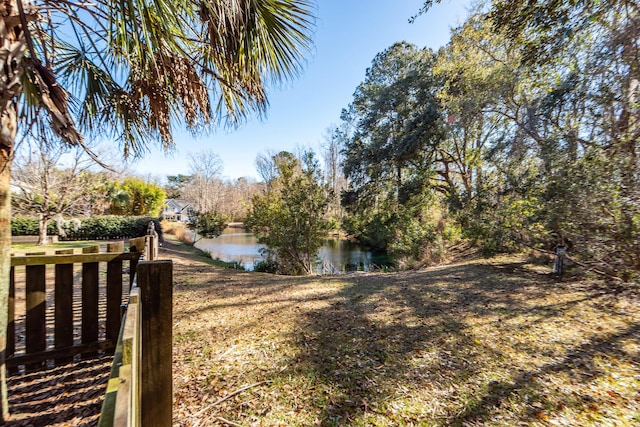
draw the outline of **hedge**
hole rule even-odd
[[[27,236],[38,235],[39,233],[38,219],[31,217],[12,217],[11,222],[11,232],[13,236]],[[58,234],[54,224],[50,223],[48,227],[48,235]]]
[[[138,237],[146,235],[149,221],[154,221],[156,230],[161,238],[162,232],[158,218],[133,216],[103,216],[97,217],[84,218],[80,220],[80,227],[74,230],[71,223],[63,225],[67,235],[64,237],[60,236],[60,240],[98,240],[132,238]],[[12,232],[13,236],[38,235],[39,230],[37,218],[29,217],[13,217],[11,222]],[[58,235],[56,220],[51,220],[48,226],[48,235]]]

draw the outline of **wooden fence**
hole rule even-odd
[[[136,281],[130,292],[126,311],[119,336],[111,372],[99,422],[99,427],[124,426],[141,426],[168,427],[172,424],[172,261],[143,261],[138,266]]]
[[[172,261],[155,261],[158,253],[158,237],[152,228],[148,236],[129,240],[129,252],[124,252],[124,242],[108,243],[106,252],[99,252],[99,246],[83,248],[81,255],[69,250],[59,250],[52,256],[41,252],[12,257],[11,263],[7,337],[7,367],[14,372],[21,366],[27,371],[40,369],[50,360],[60,364],[69,362],[74,355],[116,350],[99,425],[104,426],[172,426]],[[124,277],[128,272],[130,281],[123,287]]]
[[[76,254],[71,250],[61,250],[52,255],[33,253],[22,256],[12,256],[11,263],[7,337],[7,367],[14,370],[22,364],[27,370],[38,369],[49,359],[65,363],[74,355],[115,348],[121,324],[121,306],[132,282],[140,258],[149,242],[147,237],[130,240],[129,252],[124,252],[124,242],[108,243],[107,252],[99,253],[99,246],[83,248],[82,254]],[[129,283],[123,288],[124,262],[128,262]],[[101,278],[100,263],[106,263],[106,276]],[[21,308],[20,313],[16,313],[16,302]],[[102,325],[105,333],[99,333]]]

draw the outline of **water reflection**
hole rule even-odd
[[[341,239],[327,239],[318,254],[319,260],[312,272],[316,274],[336,274],[353,271],[369,271],[385,263],[385,259],[377,259],[372,253],[356,243]],[[200,249],[211,253],[212,258],[228,262],[236,262],[240,264],[247,270],[253,270],[255,263],[264,259],[260,253],[260,249],[266,247],[258,243],[254,235],[241,228],[226,228],[220,236],[213,239],[200,239],[195,246]]]
[[[200,239],[195,245],[197,248],[210,253],[213,259],[218,259],[225,262],[236,262],[241,265],[247,270],[252,270],[255,263],[263,259],[260,253],[260,249],[266,247],[258,243],[256,237],[251,233],[246,232],[244,228],[226,228],[221,235],[213,239]]]
[[[364,249],[359,245],[350,241],[338,239],[326,239],[323,246],[319,251],[318,255],[319,259],[317,266],[318,274],[335,274],[353,271],[368,271],[373,268],[372,253]]]

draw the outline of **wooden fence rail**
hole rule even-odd
[[[130,240],[129,252],[124,252],[124,242],[111,243],[107,245],[107,252],[99,253],[99,246],[84,248],[81,255],[69,250],[57,251],[55,255],[46,255],[42,253],[33,253],[22,256],[12,256],[11,263],[7,337],[7,366],[14,370],[22,364],[29,370],[38,368],[47,360],[54,360],[58,363],[68,362],[73,355],[114,348],[120,328],[123,297],[128,291],[140,258],[145,251],[148,241],[146,237]],[[130,281],[127,287],[123,287],[124,264],[127,260],[129,265]],[[24,299],[24,309],[18,317],[16,311],[16,303]],[[106,263],[106,278],[101,280],[100,263]],[[80,339],[74,339],[74,328],[80,322]],[[74,319],[74,312],[78,304],[81,300],[80,315]],[[53,321],[47,321],[47,311],[52,312]],[[104,322],[105,334],[100,334],[100,323]],[[101,296],[101,285],[107,289]],[[46,285],[53,282],[53,287]]]
[[[130,293],[126,311],[118,339],[114,359],[99,423],[99,427],[124,426],[141,426],[168,427],[172,425],[172,288],[173,284],[172,273],[173,269],[171,260],[164,261],[144,261],[139,264],[136,276],[136,282]]]

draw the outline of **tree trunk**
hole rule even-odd
[[[17,133],[18,119],[16,102],[22,90],[21,78],[24,72],[22,59],[27,46],[21,24],[25,18],[21,19],[18,6],[15,0],[6,0],[0,4],[0,49],[3,53],[0,59],[0,424],[9,420],[9,414],[6,375],[6,349],[8,314],[8,304],[11,238],[11,205],[10,172],[15,138]]]
[[[38,243],[36,244],[43,246],[48,244],[49,240],[47,231],[48,227],[49,219],[46,215],[42,214],[40,214],[39,219],[39,234]]]
[[[10,114],[2,116],[2,136],[0,136],[0,412],[0,420],[5,421],[9,418],[7,389],[6,382],[6,367],[5,363],[8,315],[9,276],[10,272],[11,228],[10,179],[10,168],[12,155],[11,146],[6,145],[4,140],[5,130],[11,119],[15,122],[17,118],[14,110],[12,116]]]
[[[11,240],[11,218],[10,169],[13,153],[13,139],[16,135],[17,119],[17,109],[15,103],[9,101],[2,107],[8,107],[2,110],[0,117],[2,128],[0,135],[0,417],[2,421],[7,421],[9,416],[8,405],[8,398],[6,380],[6,367],[5,363],[8,315],[8,305]]]

